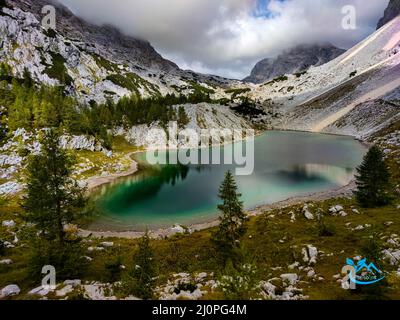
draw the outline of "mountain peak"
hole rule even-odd
[[[7,0],[10,5],[17,7],[25,11],[33,13],[40,22],[43,16],[41,13],[43,6],[51,4],[57,8],[57,31],[69,38],[80,41],[86,45],[90,50],[94,49],[98,53],[107,53],[107,58],[123,63],[135,61],[140,67],[159,70],[166,72],[174,72],[179,70],[179,67],[174,63],[163,58],[151,45],[148,41],[147,41],[123,34],[119,29],[111,25],[104,25],[98,26],[84,20],[74,14],[67,7],[55,0]],[[114,48],[110,51],[110,44],[111,40]]]
[[[312,66],[320,66],[334,59],[344,53],[346,51],[336,47],[330,43],[319,43],[317,44],[302,44],[285,51],[275,59],[269,59],[271,58],[264,59],[257,63],[252,71],[250,76],[244,79],[244,81],[256,83],[261,83],[279,76],[286,74],[292,74],[308,70]]]
[[[389,4],[384,13],[384,15],[379,21],[377,27],[377,29],[379,29],[384,25],[389,22],[393,19],[400,15],[400,0],[390,0]]]

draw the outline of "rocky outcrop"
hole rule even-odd
[[[400,14],[400,0],[390,0],[389,4],[384,13],[384,15],[379,21],[377,26],[377,30],[379,29],[387,23],[389,22]]]
[[[344,53],[346,51],[336,47],[331,44],[317,44],[315,45],[301,45],[294,48],[283,53],[274,59],[265,59],[256,64],[249,77],[245,78],[244,81],[256,83],[262,83],[268,80],[287,74],[292,74],[304,72],[312,66],[320,66],[334,59]]]
[[[111,60],[123,62],[128,61],[135,61],[139,67],[161,70],[167,72],[176,71],[180,68],[172,62],[165,59],[146,41],[127,36],[123,34],[116,28],[112,26],[98,26],[91,24],[76,16],[66,7],[53,0],[9,0],[9,3],[34,14],[40,22],[42,16],[41,11],[44,6],[50,4],[56,6],[57,12],[57,31],[69,38],[82,42],[85,49],[109,54]],[[110,51],[110,40],[113,44]]]
[[[193,82],[206,87],[212,86],[215,93],[213,98],[218,99],[226,97],[223,89],[233,81],[215,76],[202,75],[194,72],[180,70],[176,64],[163,58],[148,42],[124,34],[111,25],[94,25],[76,16],[66,7],[52,0],[7,0],[8,6],[0,8],[0,61],[8,64],[11,68],[14,76],[21,77],[26,68],[36,82],[51,85],[63,85],[69,95],[77,97],[79,101],[87,103],[93,100],[101,104],[110,98],[115,101],[124,96],[134,95],[146,97],[170,94],[188,94],[194,90]],[[42,7],[49,4],[56,6],[56,30],[45,30],[41,23],[43,16]]]

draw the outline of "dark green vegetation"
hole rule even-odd
[[[59,54],[54,53],[50,53],[52,57],[52,65],[48,65],[44,71],[49,77],[53,79],[57,79],[60,83],[62,85],[66,85],[68,86],[72,84],[73,80],[69,75],[66,67],[65,66],[65,59]]]
[[[79,187],[77,182],[71,178],[72,174],[73,159],[59,146],[59,135],[53,130],[46,132],[41,143],[41,154],[29,156],[27,170],[27,193],[23,203],[25,211],[24,220],[33,224],[34,228],[30,232],[38,232],[37,236],[32,239],[32,250],[30,258],[30,272],[34,278],[39,279],[41,268],[45,265],[51,265],[55,267],[59,278],[78,277],[83,267],[83,261],[81,257],[83,253],[79,238],[68,238],[68,234],[65,229],[66,225],[79,221],[90,213],[87,209],[87,200],[84,195],[85,190]]]
[[[141,95],[138,88],[141,87],[145,88],[148,92],[152,92],[155,95],[160,96],[160,93],[157,87],[153,84],[143,79],[137,75],[133,73],[127,73],[123,75],[118,73],[108,75],[106,79],[121,87],[128,89],[130,91],[135,93],[136,97],[140,97]]]
[[[81,105],[73,98],[65,95],[63,87],[37,86],[32,79],[29,72],[25,71],[23,79],[19,79],[12,76],[10,68],[5,64],[0,64],[0,106],[6,106],[5,110],[0,110],[0,121],[1,127],[0,138],[5,138],[7,131],[13,131],[19,128],[24,128],[28,131],[51,127],[60,128],[71,134],[85,134],[92,135],[99,139],[105,147],[110,148],[112,144],[112,140],[107,130],[119,126],[125,127],[156,122],[166,125],[170,121],[178,121],[181,127],[187,125],[189,120],[183,108],[174,108],[171,106],[188,103],[198,103],[210,100],[208,95],[196,93],[188,96],[180,95],[167,95],[163,97],[158,95],[152,98],[143,99],[135,94],[130,97],[124,97],[115,103],[110,99],[104,104],[99,104],[92,102],[88,105]]]
[[[216,228],[195,232],[189,235],[179,235],[163,240],[149,240],[145,238],[136,240],[114,238],[107,241],[114,241],[114,248],[92,253],[84,252],[89,246],[93,247],[100,244],[104,239],[89,238],[81,241],[69,232],[66,239],[75,239],[75,242],[66,241],[67,245],[60,249],[55,240],[53,248],[48,241],[41,242],[41,246],[32,248],[32,240],[36,237],[29,227],[21,225],[26,212],[20,205],[18,200],[1,200],[0,212],[3,220],[14,219],[18,224],[13,230],[19,232],[20,245],[15,249],[0,248],[0,257],[14,260],[14,264],[10,266],[0,265],[0,288],[14,282],[21,287],[23,293],[19,298],[33,298],[23,294],[40,284],[36,277],[31,277],[33,267],[38,273],[40,265],[61,256],[65,262],[60,268],[61,275],[69,275],[88,281],[122,281],[122,287],[117,287],[116,293],[121,297],[133,292],[139,296],[147,297],[155,292],[138,292],[135,284],[141,281],[149,283],[150,275],[155,273],[158,277],[152,283],[153,287],[165,284],[174,273],[187,272],[193,275],[200,272],[215,273],[215,279],[220,280],[226,292],[219,289],[204,296],[207,299],[247,299],[256,297],[253,285],[259,281],[271,279],[285,273],[297,273],[303,281],[299,287],[312,299],[400,299],[400,281],[396,275],[397,267],[390,264],[382,258],[381,251],[390,247],[386,240],[393,234],[399,234],[400,212],[397,208],[398,203],[377,208],[362,208],[355,199],[340,198],[319,202],[309,203],[310,210],[317,216],[316,220],[306,220],[303,216],[303,203],[283,208],[261,212],[260,216],[250,218],[246,223],[245,233],[239,237],[240,245],[235,250],[236,261],[228,261],[225,268],[221,263],[221,251],[212,239],[222,229]],[[334,276],[339,274],[347,258],[352,258],[359,255],[366,257],[387,273],[386,281],[366,288],[360,288],[354,291],[343,290]],[[310,244],[314,245],[320,251],[314,271],[325,279],[318,281],[309,279],[305,272],[287,268],[296,261],[303,263],[301,249]],[[229,192],[224,192],[222,209],[227,212],[240,212],[240,206],[231,179],[227,179],[224,184]],[[329,215],[329,207],[341,204],[348,215],[345,217]],[[5,227],[0,226],[0,242],[13,241],[13,236]],[[82,256],[88,254],[94,259],[78,269],[74,268]],[[400,170],[389,157],[390,170],[394,173]],[[393,174],[392,184],[399,184],[398,175]],[[360,230],[354,230],[358,226],[367,224],[371,226]],[[136,265],[145,267],[143,274],[136,269]],[[296,214],[296,222],[291,222],[292,214]],[[245,279],[246,286],[241,285],[241,278]],[[121,269],[120,265],[126,265],[126,270]],[[232,207],[226,207],[227,203],[233,203]],[[357,209],[360,213],[355,213],[352,209]],[[31,258],[41,258],[36,262]],[[225,197],[228,193],[233,197]]]
[[[288,80],[288,78],[285,74],[267,82],[262,85],[263,86],[271,85],[279,82],[283,82]]]
[[[247,223],[247,229],[241,244],[246,248],[248,259],[252,265],[257,267],[257,279],[267,280],[285,273],[297,272],[307,282],[307,276],[297,270],[290,270],[287,266],[297,261],[302,261],[301,248],[311,243],[326,254],[319,258],[314,270],[320,275],[324,277],[324,281],[303,283],[301,287],[311,299],[367,299],[372,293],[347,291],[342,289],[333,276],[339,274],[347,258],[362,255],[370,246],[370,238],[371,234],[387,235],[398,233],[400,222],[400,211],[394,206],[387,206],[380,208],[360,209],[355,201],[344,199],[335,199],[314,204],[326,214],[324,221],[335,229],[330,237],[319,235],[318,222],[302,219],[302,205],[269,211],[258,217],[251,218]],[[210,237],[218,229],[210,229],[187,235],[178,235],[166,240],[152,240],[150,244],[154,255],[154,266],[159,277],[153,285],[163,285],[174,273],[185,272],[193,273],[202,272],[215,273],[217,278],[229,274],[233,276],[240,274],[250,276],[245,270],[241,270],[228,264],[226,268],[221,267],[220,256]],[[93,254],[93,261],[89,263],[80,276],[81,280],[109,282],[110,263],[128,266],[126,271],[118,269],[117,280],[125,280],[137,263],[133,258],[138,254],[140,240],[118,239],[111,239],[118,250],[111,249]],[[11,259],[16,263],[12,266],[0,266],[0,287],[13,283],[20,284],[23,294],[40,284],[28,275],[29,265],[27,257],[31,254],[32,249],[28,246],[5,250],[3,257]],[[399,280],[393,275],[397,269],[380,258],[376,263],[379,268],[389,273],[387,284],[379,295],[391,299],[400,299]],[[351,214],[346,217],[335,217],[327,214],[329,207],[340,203],[348,213],[351,207],[358,208],[361,214]],[[3,217],[14,217],[14,212],[22,212],[16,204],[9,203],[1,209]],[[217,292],[206,295],[206,299],[222,299],[227,296],[217,289]],[[349,230],[348,223],[353,227],[358,225],[371,224],[371,228],[359,231]],[[93,239],[91,244],[82,244],[82,246],[94,246],[105,240]],[[290,217],[293,210],[298,216],[296,223],[290,223]],[[386,248],[387,244],[381,240],[377,241],[380,250]],[[231,297],[236,286],[226,294]],[[5,235],[4,229],[0,228],[0,237]],[[388,221],[394,222],[391,226],[384,225]],[[31,243],[21,237],[21,242]],[[238,295],[244,295],[242,290]],[[274,269],[279,266],[283,269]],[[32,298],[26,295],[21,297]],[[279,242],[285,238],[284,243]]]
[[[213,241],[217,248],[217,250],[223,258],[224,262],[233,257],[235,249],[238,249],[240,245],[240,240],[245,232],[245,226],[246,216],[243,210],[243,204],[240,200],[240,195],[237,191],[237,186],[234,178],[231,172],[228,171],[223,182],[220,187],[219,192],[219,197],[222,201],[222,204],[217,207],[221,213],[220,219],[220,224],[217,231],[213,235]]]
[[[389,203],[391,198],[390,194],[391,190],[389,168],[385,162],[383,153],[378,146],[372,146],[365,156],[362,164],[357,170],[356,180],[357,188],[355,195],[358,202],[365,207],[375,207],[385,205]]]
[[[152,249],[150,245],[150,240],[148,232],[139,240],[138,249],[134,256],[132,268],[124,285],[128,288],[128,293],[133,295],[142,299],[148,300],[153,298],[153,293],[155,281],[155,277],[157,276],[154,261],[154,254]]]
[[[237,97],[242,95],[251,91],[251,89],[249,88],[240,88],[236,89],[229,89],[224,92],[231,95],[231,100],[235,100]]]
[[[0,10],[5,7],[8,7],[7,1],[5,0],[0,0]]]
[[[231,110],[243,116],[247,116],[254,117],[262,115],[266,115],[266,113],[260,108],[256,108],[253,103],[251,103],[248,99],[244,99],[242,103],[240,105],[233,107],[231,107]]]
[[[350,78],[351,78],[357,75],[358,71],[356,70],[350,73]]]

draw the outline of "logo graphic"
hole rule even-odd
[[[380,270],[372,263],[367,264],[367,259],[362,259],[356,263],[352,259],[346,258],[346,265],[343,269],[347,274],[347,280],[356,285],[370,285],[379,282],[385,278],[384,273]]]

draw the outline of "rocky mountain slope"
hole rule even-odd
[[[301,45],[286,51],[274,59],[265,59],[257,63],[253,69],[250,76],[244,79],[244,81],[255,83],[262,83],[266,81],[282,75],[300,73],[306,71],[312,66],[320,66],[334,59],[344,53],[345,51],[334,46],[328,43],[328,44]]]
[[[212,99],[231,99],[239,101],[246,98],[264,107],[267,113],[280,114],[280,119],[272,120],[276,128],[344,133],[359,136],[369,135],[395,120],[397,109],[399,46],[399,18],[393,20],[353,48],[328,63],[322,64],[343,52],[331,45],[301,46],[280,56],[267,76],[280,75],[262,84],[247,83],[180,70],[175,64],[162,58],[147,42],[123,35],[115,28],[108,26],[94,26],[78,18],[64,7],[57,5],[57,30],[46,31],[40,24],[40,10],[47,0],[7,0],[8,6],[1,9],[0,22],[0,60],[11,66],[14,74],[22,75],[26,67],[38,83],[65,86],[65,90],[83,102],[93,101],[104,102],[108,97],[115,101],[124,96],[133,94],[143,97],[169,94],[188,94],[198,91],[209,94]],[[361,104],[368,103],[369,107],[358,114],[363,120],[355,118]],[[370,105],[375,101],[380,106],[383,102],[386,108],[377,108]],[[223,119],[214,121],[209,123],[225,123]],[[311,66],[307,71],[301,71]]]
[[[196,85],[200,85],[203,89],[212,91],[217,99],[225,96],[223,88],[230,84],[229,80],[215,76],[209,76],[181,70],[173,63],[163,58],[154,49],[148,42],[124,35],[113,26],[96,26],[86,22],[75,16],[65,7],[50,0],[7,0],[7,6],[2,8],[0,16],[0,44],[2,49],[0,53],[0,61],[5,62],[10,65],[15,75],[21,75],[26,67],[37,82],[52,85],[64,85],[69,93],[82,101],[94,100],[98,102],[104,102],[108,97],[116,101],[122,96],[134,94],[144,97],[170,93],[181,94],[187,94],[195,90]],[[45,30],[40,22],[43,17],[41,10],[46,3],[56,6],[57,20],[57,30]]]
[[[271,105],[280,110],[282,117],[276,124],[277,128],[348,134],[363,137],[371,135],[381,127],[388,126],[398,118],[399,93],[400,33],[400,16],[390,22],[360,43],[339,57],[324,65],[317,67],[311,67],[307,72],[300,74],[281,76],[261,85],[251,86],[251,97]],[[380,107],[383,103],[386,107]]]
[[[384,13],[384,16],[382,17],[378,23],[377,28],[378,29],[385,25],[385,24],[389,22],[400,14],[400,0],[390,0],[389,4]]]

